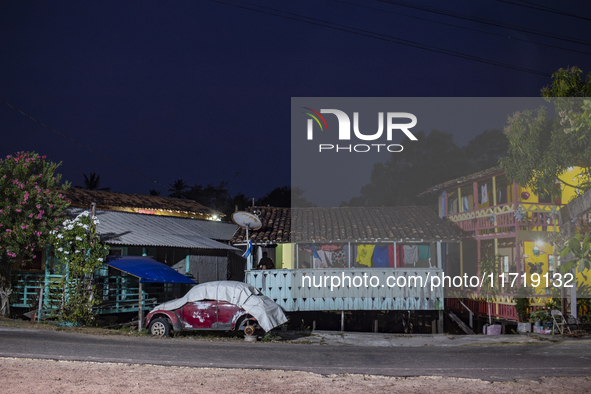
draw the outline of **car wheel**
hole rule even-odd
[[[162,337],[169,336],[170,334],[171,328],[170,324],[168,320],[164,318],[157,318],[152,321],[149,326],[148,329],[151,335]]]
[[[244,329],[244,334],[250,336],[254,334],[255,332],[255,327],[251,325],[247,325]]]

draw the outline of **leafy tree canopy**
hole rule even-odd
[[[280,187],[276,187],[264,196],[260,198],[256,201],[256,205],[260,206],[283,207],[311,207],[316,205],[306,199],[303,195],[305,191],[298,187],[291,188],[290,186],[284,186]]]
[[[501,130],[488,130],[477,136],[464,147],[460,147],[454,142],[452,134],[444,131],[432,130],[429,134],[422,131],[416,134],[420,144],[406,144],[404,154],[393,153],[385,163],[376,163],[372,171],[370,183],[362,187],[360,195],[341,205],[356,206],[397,206],[414,205],[418,203],[416,196],[430,187],[444,181],[482,170],[498,164],[499,157],[506,151],[508,143]],[[420,201],[422,205],[430,201]]]
[[[24,262],[34,258],[35,250],[44,247],[48,242],[50,236],[49,232],[56,229],[59,219],[63,214],[69,203],[62,191],[68,188],[70,184],[59,186],[61,175],[54,173],[60,164],[56,164],[46,160],[46,156],[41,156],[33,152],[19,152],[0,161],[0,302],[0,315],[8,312],[8,297],[10,293],[10,276],[13,259],[20,255]]]
[[[558,179],[569,167],[579,166],[583,169],[582,177],[574,184],[562,181],[566,185],[576,187],[581,193],[591,188],[591,101],[585,97],[591,97],[591,72],[583,79],[581,70],[574,67],[567,69],[561,69],[554,73],[552,84],[542,89],[542,94],[553,106],[557,116],[551,117],[548,109],[526,110],[515,113],[509,120],[505,133],[509,141],[508,153],[501,161],[501,166],[505,171],[509,179],[529,187],[537,194],[550,194],[555,187]]]

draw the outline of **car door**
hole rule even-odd
[[[234,316],[238,314],[238,317],[246,312],[241,308],[233,304],[223,301],[218,301],[218,319],[217,328],[221,330],[231,330]],[[241,311],[244,313],[239,313]]]
[[[184,305],[182,309],[182,318],[185,329],[209,329],[214,328],[217,324],[217,301],[213,300],[204,300],[202,301],[190,302]]]

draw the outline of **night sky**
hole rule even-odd
[[[74,185],[83,185],[83,173],[95,172],[101,176],[101,187],[111,186],[113,191],[147,194],[151,188],[169,194],[167,185],[180,178],[190,185],[227,182],[230,192],[258,198],[275,187],[290,184],[290,103],[292,97],[537,97],[557,68],[577,65],[586,73],[591,71],[591,4],[586,1],[515,0],[449,1],[413,1],[420,9],[405,7],[406,2],[363,0],[337,1],[199,1],[5,1],[0,3],[0,99],[116,163],[92,153],[0,103],[0,154],[4,156],[21,150],[37,152],[63,164],[59,171]],[[462,134],[456,141],[464,145],[472,136]]]

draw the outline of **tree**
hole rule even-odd
[[[193,186],[187,194],[188,198],[195,200],[201,204],[220,212],[224,211],[229,205],[232,198],[227,189],[227,181],[222,181],[216,186],[209,184],[207,186],[197,185]]]
[[[95,173],[91,172],[89,177],[85,174],[83,174],[84,178],[84,189],[91,190],[99,190],[110,191],[111,187],[99,188],[100,184],[100,176]]]
[[[440,183],[442,179],[452,179],[478,170],[475,166],[471,165],[463,148],[457,146],[451,133],[434,130],[427,134],[422,130],[415,135],[421,143],[409,144],[405,147],[404,154],[393,153],[385,163],[376,163],[372,170],[370,183],[362,187],[360,197],[356,197],[350,200],[348,206],[393,206],[416,205],[417,200],[416,196],[431,186]]]
[[[188,185],[181,179],[177,179],[173,184],[169,185],[170,189],[167,191],[172,192],[169,196],[169,197],[180,198],[186,198],[186,194],[185,190],[188,189]]]
[[[511,117],[505,131],[509,141],[508,153],[501,161],[501,166],[510,180],[532,189],[536,194],[551,195],[558,182],[578,189],[581,193],[591,188],[591,101],[581,98],[591,96],[591,72],[583,81],[581,69],[574,67],[569,69],[561,69],[554,73],[552,85],[542,89],[542,95],[553,105],[558,116],[551,118],[545,108],[518,112]],[[582,168],[582,175],[575,184],[560,180],[559,176],[575,165]]]
[[[509,146],[509,142],[503,131],[499,129],[492,129],[490,130],[486,130],[472,139],[468,143],[463,149],[472,171],[473,172],[490,168],[499,164],[499,159],[505,155]]]
[[[149,192],[151,196],[160,196],[160,191],[154,189],[150,189],[150,191]]]
[[[290,186],[285,186],[281,187],[277,187],[272,190],[262,197],[256,200],[255,205],[260,206],[283,207],[291,207],[291,202],[292,192]]]
[[[69,203],[62,191],[70,187],[68,183],[60,186],[61,175],[54,173],[61,163],[57,164],[46,160],[46,156],[41,156],[33,152],[19,152],[0,161],[0,315],[8,314],[9,303],[8,298],[11,292],[11,268],[18,255],[25,261],[29,261],[35,257],[35,250],[42,248],[48,243],[50,236],[49,232],[56,229],[58,221],[63,215]]]
[[[290,186],[285,186],[281,187],[276,187],[264,196],[260,198],[256,201],[256,205],[260,206],[283,207],[312,207],[316,205],[306,199],[303,195],[305,191],[298,187],[291,188]]]

